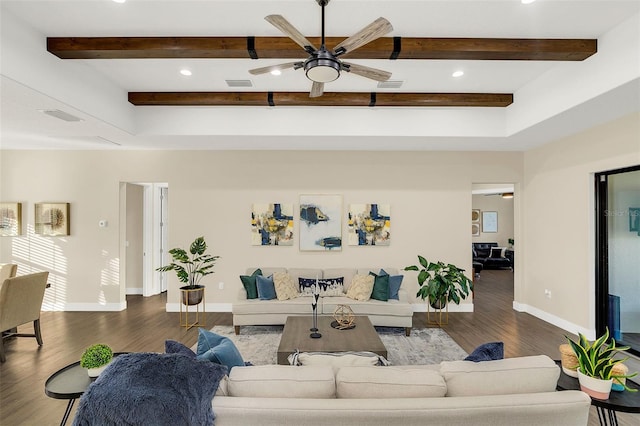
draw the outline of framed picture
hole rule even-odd
[[[482,211],[482,232],[487,233],[494,233],[498,232],[498,221],[497,212],[493,211]]]
[[[636,208],[630,207],[629,210],[629,231],[632,232],[637,232],[639,236],[640,234],[640,208]]]
[[[375,204],[350,204],[348,214],[348,244],[354,246],[389,246],[391,237],[390,230],[391,219],[390,212],[390,205],[386,204]]]
[[[35,233],[38,234],[48,236],[66,236],[70,234],[70,219],[69,215],[70,207],[70,203],[35,203]]]
[[[472,223],[471,226],[472,232],[472,236],[480,236],[480,224],[478,223]]]
[[[342,196],[338,195],[301,195],[299,212],[300,218],[299,246],[301,251],[341,251],[342,247],[342,225],[341,221],[342,213]]]
[[[471,214],[471,222],[474,223],[480,223],[481,211],[478,209],[472,209]]]
[[[4,202],[0,204],[0,236],[17,236],[22,234],[22,214],[21,203]]]
[[[252,205],[251,218],[251,244],[257,246],[293,246],[293,204],[268,203],[259,204],[257,203]]]

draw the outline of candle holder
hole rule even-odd
[[[313,325],[311,329],[309,330],[312,332],[310,335],[311,338],[319,338],[323,336],[318,332],[317,323],[317,307],[319,295],[317,292],[313,296],[312,308],[313,310],[312,315]]]

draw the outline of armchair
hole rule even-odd
[[[34,330],[34,334],[10,333],[3,335],[0,341],[0,362],[5,362],[4,341],[5,337],[35,337],[39,347],[43,344],[40,328],[40,313],[45,289],[47,285],[48,272],[42,272],[33,274],[5,279],[0,286],[0,330],[9,330],[23,324],[33,321]]]

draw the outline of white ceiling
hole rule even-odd
[[[405,82],[400,89],[376,89],[376,82],[351,74],[326,85],[325,91],[500,92],[514,93],[514,104],[506,108],[187,107],[134,107],[127,102],[127,91],[307,91],[311,85],[301,71],[288,70],[278,77],[270,75],[252,76],[246,70],[291,60],[198,59],[62,60],[46,52],[46,36],[278,36],[282,35],[262,18],[269,14],[281,14],[308,37],[320,35],[320,9],[314,0],[200,0],[129,0],[122,5],[109,0],[61,1],[1,0],[1,149],[332,149],[383,150],[525,150],[640,109],[640,0],[606,1],[539,0],[527,6],[518,0],[416,1],[388,0],[332,0],[326,9],[326,36],[348,36],[383,15],[395,26],[390,36],[431,37],[598,38],[598,54],[582,62],[410,60],[352,60],[357,63],[390,71],[393,79]],[[66,123],[38,112],[44,109],[60,109],[84,119],[76,123]],[[247,89],[227,88],[226,79],[251,79],[254,87]],[[178,71],[185,67],[193,71],[192,77],[181,76]],[[461,68],[466,74],[456,80],[450,73]]]

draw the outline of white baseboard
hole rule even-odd
[[[232,303],[207,303],[205,306],[205,312],[232,312]],[[166,306],[166,312],[180,312],[180,303],[168,303],[164,306]],[[189,312],[195,312],[195,307],[189,307]],[[185,311],[184,304],[183,306],[183,312]]]
[[[519,312],[525,312],[556,326],[570,333],[575,334],[581,333],[586,336],[587,339],[592,340],[596,339],[595,330],[586,329],[563,319],[531,306],[513,301],[513,309]]]
[[[465,303],[458,305],[453,303],[449,303],[449,312],[453,313],[454,312],[474,312],[474,307],[473,303]],[[413,312],[427,312],[427,307],[426,303],[412,303]]]
[[[94,303],[78,303],[56,304],[51,304],[43,303],[41,310],[44,311],[90,311],[94,312],[107,311],[124,311],[127,307],[127,303],[126,301],[119,303],[110,303],[106,304]]]

